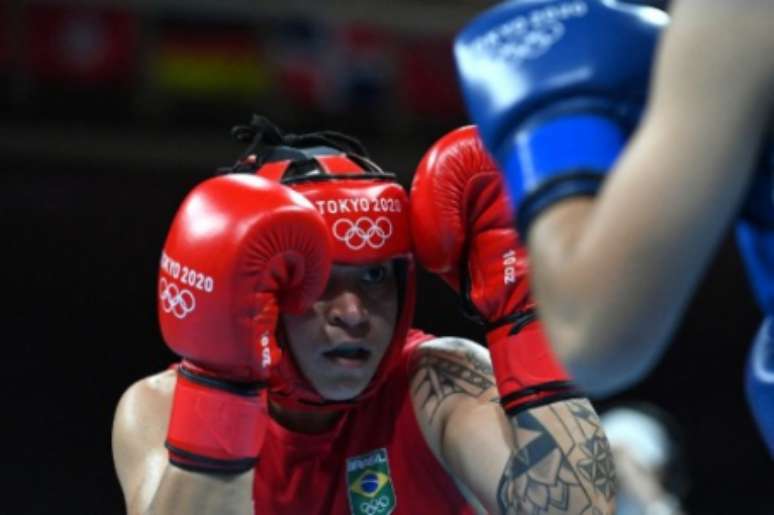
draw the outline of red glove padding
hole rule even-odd
[[[534,314],[534,303],[530,295],[527,274],[528,260],[516,230],[513,213],[501,174],[485,149],[474,126],[466,126],[445,135],[427,151],[416,171],[411,190],[411,224],[416,254],[420,262],[429,270],[439,275],[461,295],[466,309],[488,328],[487,338],[502,404],[509,413],[576,394],[568,380],[569,376],[553,355]]]
[[[326,224],[319,213],[305,197],[278,183],[250,175],[234,174],[210,179],[200,184],[189,194],[176,214],[165,243],[160,265],[158,313],[163,337],[171,349],[184,358],[179,368],[167,439],[171,462],[187,469],[214,472],[241,472],[253,467],[261,446],[266,427],[265,400],[259,400],[259,392],[280,360],[281,352],[274,335],[280,310],[298,313],[310,306],[323,292],[331,267],[331,247]]]

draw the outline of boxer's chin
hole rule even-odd
[[[309,379],[313,386],[324,399],[332,401],[347,401],[357,398],[370,384],[378,367],[378,362],[357,366],[347,363],[326,367],[325,373]]]

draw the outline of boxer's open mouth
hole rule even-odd
[[[339,364],[346,366],[359,366],[366,362],[371,355],[371,351],[361,346],[351,345],[344,344],[323,353],[326,358]]]

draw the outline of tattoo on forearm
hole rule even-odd
[[[472,353],[459,360],[452,357],[437,353],[427,353],[420,357],[413,372],[414,378],[413,395],[419,399],[423,410],[429,414],[429,419],[432,421],[443,401],[453,395],[461,394],[477,398],[494,386],[491,375],[481,371],[488,365]]]
[[[558,513],[579,513],[591,515],[602,515],[599,504],[611,504],[615,493],[615,472],[611,453],[598,418],[586,400],[573,400],[545,407],[539,418],[555,418],[550,430],[530,411],[522,412],[512,418],[519,451],[510,455],[498,487],[498,505],[501,513],[510,515]]]
[[[577,468],[586,481],[592,484],[595,491],[610,500],[614,497],[616,488],[613,458],[608,441],[603,431],[599,418],[587,402],[577,401],[567,402],[567,407],[574,417],[573,421],[576,426],[576,431],[572,432],[578,437],[573,446],[580,450],[584,457],[577,461]],[[561,419],[559,414],[552,408],[557,417]]]

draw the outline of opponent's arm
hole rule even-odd
[[[536,4],[511,2],[473,22],[458,40],[457,59],[472,116],[480,125],[487,144],[508,176],[532,259],[535,293],[556,352],[584,389],[606,393],[626,386],[646,373],[662,352],[694,288],[743,197],[766,123],[770,120],[774,82],[774,42],[770,30],[774,6],[765,0],[750,0],[742,4],[712,0],[681,0],[676,3],[673,19],[660,44],[650,100],[644,119],[622,157],[615,162],[629,135],[631,100],[647,87],[651,57],[660,31],[655,10],[622,4],[587,2],[588,10],[561,11],[562,37],[528,59],[506,59],[504,53],[514,42],[488,37],[511,26],[514,15],[530,16]],[[575,36],[585,39],[589,45],[569,44]],[[614,172],[599,190],[602,179],[611,168]],[[561,2],[547,2],[537,7],[552,8]],[[503,101],[503,91],[519,92]],[[570,73],[580,69],[592,70],[588,75]],[[492,41],[491,50],[476,41]],[[487,77],[476,63],[492,71]],[[576,132],[563,132],[568,122]]]
[[[684,0],[678,2],[659,54],[650,105],[642,124],[595,202],[565,202],[545,211],[530,230],[528,244],[534,263],[534,287],[555,348],[581,382],[605,390],[623,386],[645,373],[660,355],[704,270],[742,200],[770,113],[774,76],[774,38],[770,37],[774,6],[769,2],[753,1],[736,4],[716,1]],[[607,374],[611,368],[620,372],[616,375]]]
[[[442,338],[425,343],[419,347],[413,359],[412,398],[420,426],[431,448],[453,477],[475,495],[488,512],[494,514],[562,514],[613,513],[615,478],[611,454],[596,414],[588,400],[580,398],[555,402],[518,412],[509,418],[501,408],[488,352],[474,342],[453,338]]]
[[[252,487],[254,471],[250,470],[241,474],[227,475],[212,475],[191,473],[169,464],[167,450],[164,446],[175,385],[175,371],[165,371],[137,382],[126,391],[119,402],[113,423],[112,444],[114,464],[121,488],[123,492],[128,515],[143,515],[172,513],[201,514],[220,513],[241,515],[252,511]]]

